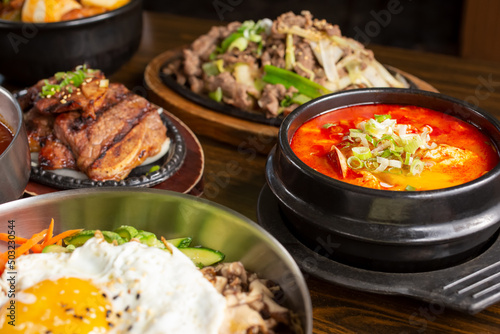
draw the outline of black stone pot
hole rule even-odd
[[[109,76],[127,62],[137,50],[142,36],[142,0],[131,0],[128,4],[115,10],[91,17],[67,21],[48,23],[28,23],[0,20],[0,73],[12,82],[24,85],[31,85],[60,71],[68,71],[79,65],[86,63],[89,67],[99,69]]]
[[[266,170],[267,183],[277,200],[290,230],[305,245],[323,255],[342,263],[361,268],[389,272],[415,272],[433,270],[453,266],[476,256],[486,248],[500,225],[500,165],[476,180],[459,186],[437,190],[417,192],[405,192],[371,189],[345,183],[326,176],[310,168],[293,153],[289,144],[297,128],[306,121],[322,113],[347,106],[376,103],[414,105],[428,108],[457,117],[475,126],[490,137],[496,148],[500,148],[500,122],[489,114],[462,101],[439,94],[416,90],[382,89],[362,89],[333,94],[316,99],[298,108],[286,118],[280,128],[278,143],[274,151],[269,155]]]

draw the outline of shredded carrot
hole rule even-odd
[[[45,246],[49,240],[53,237],[54,225],[54,219],[52,218],[49,226],[48,231],[46,235],[43,243],[41,244]]]
[[[36,244],[42,240],[45,236],[47,232],[47,229],[44,229],[44,230],[40,232],[35,234],[27,241],[18,247],[15,252],[15,258],[16,258],[28,251]],[[8,254],[8,250],[6,253]]]
[[[21,244],[25,243],[28,239],[26,238],[15,236],[14,239],[9,239],[9,234],[5,233],[0,233],[0,241],[3,241],[8,242],[12,240],[17,244]]]
[[[57,235],[49,239],[47,243],[44,244],[44,246],[47,246],[56,243],[61,240],[65,238],[73,235],[83,230],[84,229],[76,229],[72,230],[68,230]]]
[[[0,233],[0,241],[8,242],[13,241],[20,246],[16,248],[14,255],[14,259],[22,255],[31,253],[41,253],[45,246],[55,244],[62,245],[64,238],[71,236],[83,230],[81,229],[68,230],[57,235],[54,235],[54,220],[52,219],[48,228],[41,231],[35,234],[30,238],[15,237],[13,238],[6,233]],[[1,274],[9,260],[9,251],[0,254],[0,274]]]
[[[39,244],[35,244],[31,249],[32,252],[35,253],[41,253],[44,247],[43,245]]]
[[[0,273],[2,273],[8,261],[8,251],[4,253],[1,253],[0,256]]]

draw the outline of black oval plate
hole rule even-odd
[[[166,180],[177,172],[183,164],[187,152],[185,141],[179,131],[163,112],[160,116],[167,129],[167,136],[171,141],[169,149],[163,157],[153,163],[137,167],[132,170],[128,177],[120,181],[95,181],[88,179],[79,179],[67,176],[59,175],[49,170],[45,170],[38,167],[32,167],[31,170],[30,180],[42,184],[62,190],[69,189],[100,187],[152,187]],[[160,165],[160,169],[151,173],[148,171],[155,165]]]
[[[246,120],[263,124],[279,127],[284,119],[283,115],[269,119],[265,114],[254,111],[247,111],[228,104],[216,102],[205,95],[198,94],[190,90],[187,86],[181,85],[177,82],[174,76],[163,73],[163,69],[169,64],[177,60],[182,57],[182,53],[177,52],[161,66],[159,76],[163,83],[169,88],[181,96],[201,106],[209,109],[218,112],[235,117]],[[386,66],[389,72],[394,75],[397,74],[406,80],[410,88],[417,88],[417,85],[408,78],[396,72],[391,68]]]

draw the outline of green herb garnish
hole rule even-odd
[[[65,87],[67,87],[68,92],[72,93],[73,91],[71,86],[76,87],[81,86],[90,73],[94,72],[94,70],[88,69],[85,65],[77,67],[75,71],[62,72],[58,72],[54,74],[55,79],[60,83],[58,84],[50,84],[47,79],[44,81],[45,83],[40,94],[43,97],[48,97],[52,96],[56,93],[61,91]]]
[[[154,165],[154,167],[153,165],[147,173],[148,174],[154,173],[155,172],[159,170],[160,170],[160,166],[158,165]]]

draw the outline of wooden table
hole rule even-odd
[[[379,295],[352,290],[334,285],[312,278],[308,278],[314,311],[314,333],[482,333],[500,333],[500,303],[474,316],[447,309],[438,311],[427,303],[404,297]],[[441,92],[476,104],[500,118],[500,64],[470,61],[453,57],[385,47],[370,45],[378,59],[385,64],[389,64],[414,75],[428,82]],[[206,159],[204,182],[205,188],[204,197],[233,209],[255,221],[258,195],[265,182],[264,171],[266,157],[251,150],[240,152],[233,146],[200,136]],[[148,94],[143,76],[146,65],[156,56],[165,51],[188,43],[209,29],[211,25],[221,23],[157,13],[145,12],[143,39],[139,50],[133,58],[110,79],[121,82],[137,93]],[[254,144],[259,145],[258,139]]]

